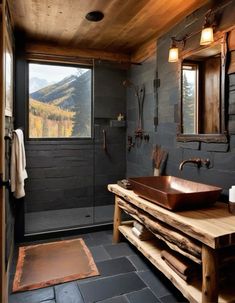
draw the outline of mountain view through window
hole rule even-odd
[[[91,83],[92,73],[90,68],[84,68],[73,66],[68,66],[44,64],[29,63],[29,138],[87,138],[91,137]]]

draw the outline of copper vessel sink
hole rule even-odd
[[[221,188],[204,184],[191,181],[171,176],[158,176],[156,177],[147,177],[129,178],[133,191],[138,195],[152,202],[171,210],[178,210],[198,208],[207,206],[215,203],[218,199],[222,190]]]

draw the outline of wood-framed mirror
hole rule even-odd
[[[216,39],[214,43],[208,46],[199,47],[197,50],[191,50],[182,54],[180,62],[180,82],[181,96],[179,104],[179,125],[177,137],[177,141],[186,142],[194,141],[226,143],[228,140],[225,119],[225,76],[226,68],[227,46],[227,34],[224,34]]]

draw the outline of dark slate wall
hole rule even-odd
[[[93,204],[93,147],[92,142],[82,142],[67,140],[69,141],[55,141],[45,142],[26,141],[27,172],[29,176],[26,185],[25,212],[33,212],[49,210],[53,210],[82,207],[91,207]]]
[[[157,43],[157,69],[160,86],[157,90],[157,96],[155,100],[155,106],[151,103],[147,105],[149,109],[145,110],[154,112],[156,103],[158,106],[158,124],[156,128],[156,132],[153,134],[155,143],[162,145],[169,153],[166,169],[166,174],[177,176],[197,181],[220,186],[224,189],[226,195],[230,186],[235,183],[235,136],[230,133],[229,144],[210,144],[193,142],[184,144],[176,142],[177,117],[176,113],[176,107],[180,99],[179,80],[179,71],[177,63],[168,63],[168,51],[170,44],[170,37],[175,36],[179,37],[185,33],[200,31],[204,18],[204,14],[209,7],[203,7],[186,18],[169,32],[159,39]],[[148,165],[149,154],[140,149],[128,154],[127,171],[129,175],[147,175],[152,172]],[[193,165],[187,164],[181,173],[178,168],[180,162],[191,157],[197,157],[208,158],[212,161],[209,169],[203,168],[198,169]],[[220,28],[226,28],[231,20],[235,13],[235,3],[230,1],[224,1],[225,6],[221,20]],[[234,86],[234,79],[235,75],[230,75],[230,85],[227,91],[230,92],[230,104],[234,102],[232,97]],[[137,78],[143,72],[144,75],[145,63],[136,74],[136,67],[132,68],[132,72]],[[187,47],[194,48],[198,46],[200,36],[198,36],[198,41],[187,41]],[[127,100],[128,106],[133,103],[130,95]],[[138,162],[139,160],[143,163],[143,169]],[[152,126],[149,127],[154,129],[154,123],[152,119]],[[133,111],[131,111],[129,117],[133,116]],[[153,86],[150,93],[154,94]],[[133,122],[128,120],[128,125]]]
[[[113,197],[107,193],[107,183],[116,182],[116,180],[125,177],[125,129],[116,129],[110,128],[109,124],[110,119],[116,118],[119,112],[124,112],[126,107],[125,92],[125,88],[121,85],[126,76],[126,71],[120,67],[107,65],[100,62],[95,65],[94,72],[94,138],[85,140],[67,140],[33,141],[26,140],[26,146],[27,168],[29,176],[26,185],[25,212],[34,212],[70,208],[87,207],[113,204]],[[16,72],[16,126],[23,126],[27,131],[27,64],[25,58],[23,40],[19,34],[16,41],[17,49]],[[108,154],[102,149],[103,138],[101,133],[104,128],[107,132]]]
[[[156,136],[154,122],[154,118],[156,115],[156,80],[156,56],[154,55],[144,63],[140,66],[136,65],[132,66],[132,67],[128,73],[128,78],[134,85],[138,85],[139,87],[144,84],[145,88],[145,94],[143,116],[143,127],[146,133],[150,135],[150,141],[146,142],[142,141],[139,145],[136,141],[135,147],[130,150],[132,151],[127,152],[127,176],[143,176],[152,175],[153,173],[152,161],[151,158],[153,146],[156,140]],[[138,110],[138,106],[137,99],[135,95],[133,87],[129,87],[127,90],[127,135],[134,137],[134,133],[137,127]]]

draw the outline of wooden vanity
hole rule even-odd
[[[123,235],[169,279],[182,293],[190,302],[235,302],[235,289],[233,285],[219,286],[219,267],[223,261],[221,257],[224,253],[230,257],[230,254],[235,251],[235,217],[228,212],[228,205],[223,203],[218,202],[212,206],[204,209],[173,212],[166,209],[144,199],[136,195],[133,191],[125,189],[115,184],[110,184],[107,189],[115,195],[114,228],[113,233],[113,242],[116,243],[120,241],[121,234]],[[121,214],[124,211],[130,214],[134,219],[143,223],[135,213],[131,211],[133,207],[136,212],[140,211],[142,215],[150,215],[157,222],[166,224],[167,228],[177,234],[183,235],[193,243],[197,243],[201,251],[200,257],[198,258],[184,252],[183,248],[169,242],[166,238],[157,235],[153,240],[145,241],[139,240],[132,232],[132,221],[122,222]],[[202,265],[202,278],[188,283],[178,276],[165,262],[161,257],[162,245],[166,244],[172,249],[185,255],[195,262]]]

